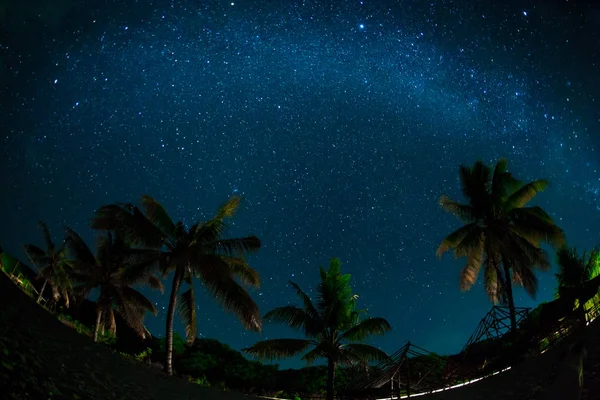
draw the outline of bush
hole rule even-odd
[[[189,381],[202,387],[211,387],[211,385],[209,381],[207,380],[205,376],[202,376],[198,378],[194,378],[190,377],[189,380]]]

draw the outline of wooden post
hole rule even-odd
[[[410,399],[411,394],[410,381],[411,377],[410,376],[410,369],[409,360],[407,356],[406,360],[407,372],[407,386],[406,384],[407,390],[407,397],[409,397]]]
[[[410,384],[410,368],[409,364],[408,349],[409,351],[411,345],[410,340],[407,345],[406,355],[405,359],[407,372],[407,378],[406,383],[407,393],[407,397],[409,397],[409,399],[411,395]]]

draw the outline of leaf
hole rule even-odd
[[[507,212],[513,209],[518,208],[522,208],[530,201],[534,198],[536,194],[544,190],[547,186],[548,182],[544,180],[537,180],[526,184],[517,190],[509,196],[505,203],[504,207],[504,211]]]
[[[144,208],[146,217],[168,237],[173,237],[176,233],[176,228],[174,222],[160,203],[147,194],[142,196],[142,200],[141,201]]]
[[[96,259],[92,252],[88,246],[78,234],[70,228],[66,227],[65,229],[67,238],[66,239],[66,243],[71,253],[72,257],[80,263],[82,263],[88,266],[96,264]]]
[[[474,222],[477,218],[474,211],[473,206],[469,205],[462,204],[451,199],[446,196],[442,196],[439,201],[439,203],[443,210],[454,215],[459,218],[462,222],[470,223]]]
[[[261,247],[261,243],[259,239],[255,236],[249,236],[249,237],[234,239],[229,239],[217,240],[215,243],[216,247],[215,251],[219,254],[223,254],[231,256],[240,256],[252,252],[258,251]]]
[[[458,229],[446,237],[442,242],[438,248],[436,252],[436,256],[440,258],[442,257],[443,253],[451,249],[455,249],[460,246],[461,242],[471,234],[477,234],[475,232],[478,228],[477,224],[472,223],[464,226]]]
[[[284,306],[282,307],[278,307],[264,315],[263,319],[270,322],[282,323],[294,329],[301,330],[309,337],[315,337],[321,332],[319,320],[315,321],[306,311],[295,306]]]
[[[193,265],[194,270],[200,277],[209,293],[227,309],[237,315],[246,328],[256,331],[260,331],[262,326],[262,322],[260,318],[260,314],[257,306],[245,289],[236,282],[230,269],[227,263],[217,256],[208,254],[200,258],[198,262]]]
[[[39,221],[38,224],[39,227],[42,231],[47,252],[50,253],[54,252],[54,248],[55,248],[54,244],[52,241],[50,233],[47,224],[43,221]]]
[[[365,344],[353,343],[351,344],[347,344],[342,347],[343,352],[342,352],[340,361],[346,364],[359,363],[366,363],[374,361],[378,361],[380,362],[387,361],[391,358],[386,353],[375,347]]]
[[[243,258],[222,256],[221,258],[224,262],[228,264],[233,275],[240,279],[242,283],[255,287],[260,287],[260,277],[257,271],[249,266],[247,262]]]
[[[459,253],[462,256],[467,256],[468,260],[460,275],[460,287],[462,291],[467,291],[473,286],[477,279],[483,260],[484,253],[485,235],[481,232],[480,235],[476,237],[473,243],[463,247]]]
[[[309,346],[315,344],[312,341],[303,339],[273,339],[261,341],[248,348],[242,349],[243,353],[257,357],[262,360],[272,361],[273,360],[292,356],[296,355],[306,350]]]
[[[186,332],[186,336],[188,344],[193,344],[196,338],[197,334],[197,326],[196,307],[194,295],[193,285],[190,285],[189,289],[179,296],[178,305],[178,310],[184,322]]]
[[[388,321],[382,318],[367,318],[354,326],[341,335],[341,339],[345,339],[353,341],[360,341],[364,340],[373,335],[383,335],[391,330],[391,327]]]

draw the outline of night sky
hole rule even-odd
[[[97,206],[118,201],[136,202],[144,192],[160,200],[173,217],[188,223],[210,217],[232,193],[243,195],[243,203],[230,232],[232,236],[258,235],[264,247],[248,261],[261,274],[262,288],[252,292],[262,312],[297,300],[288,279],[308,290],[318,284],[318,267],[334,256],[341,258],[343,271],[353,274],[353,287],[371,316],[387,317],[394,331],[372,342],[391,353],[408,341],[438,353],[458,352],[491,306],[480,283],[467,293],[459,292],[458,275],[463,262],[434,256],[438,244],[461,223],[440,209],[437,201],[442,194],[461,200],[457,166],[480,159],[492,163],[504,156],[518,179],[548,178],[552,186],[536,199],[566,232],[570,244],[584,250],[600,243],[600,9],[589,2],[540,7],[532,2],[501,2],[492,8],[476,1],[245,1],[34,1],[0,5],[0,227],[0,245],[24,260],[21,243],[43,243],[35,222],[44,219],[58,241],[66,224],[94,244],[88,222]],[[261,339],[288,336],[291,330],[265,323],[263,335],[245,332],[239,322],[206,296],[198,296],[199,333],[240,349]],[[532,306],[552,298],[555,285],[554,271],[539,275],[540,289],[536,301],[516,290],[517,306]],[[168,296],[147,291],[162,313],[145,319],[152,334],[163,335]]]

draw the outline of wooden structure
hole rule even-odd
[[[409,397],[413,394],[431,391],[444,386],[443,377],[443,372],[446,366],[446,359],[409,342],[389,357],[390,359],[370,368],[355,382],[354,387],[340,397],[368,399],[386,397],[390,398]]]
[[[494,340],[503,338],[505,334],[509,332],[511,327],[509,307],[501,306],[493,306],[480,322],[471,336],[463,348],[463,352],[468,351],[469,347],[478,342],[481,342],[487,340]],[[515,314],[517,326],[526,318],[531,308],[515,307]]]

